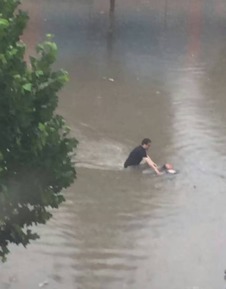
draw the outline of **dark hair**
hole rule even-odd
[[[152,142],[151,141],[149,138],[144,138],[142,141],[141,145],[145,145],[144,144],[146,145]]]
[[[166,164],[164,164],[161,169],[163,171],[164,170],[168,170],[168,167],[167,169]]]

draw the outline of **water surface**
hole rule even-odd
[[[59,57],[56,65],[69,71],[71,80],[62,93],[58,111],[65,116],[74,134],[80,142],[77,158],[78,179],[67,192],[67,202],[56,212],[47,226],[39,227],[41,238],[26,249],[13,247],[7,263],[2,266],[0,274],[0,287],[14,289],[37,288],[38,284],[46,280],[48,288],[87,289],[151,289],[215,289],[224,288],[223,272],[226,268],[225,231],[226,213],[225,209],[226,113],[226,3],[222,0],[210,0],[172,1],[166,0],[116,1],[115,13],[109,14],[109,2],[104,0],[44,1],[25,0],[23,5],[30,12],[31,20],[24,39],[29,45],[29,53],[33,53],[34,45],[48,33],[53,33],[59,48]],[[135,171],[122,170],[122,165],[130,150],[145,137],[152,138],[151,156],[156,163],[172,162],[180,171],[179,175],[159,177]]]

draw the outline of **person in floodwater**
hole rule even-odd
[[[149,167],[150,167],[155,171],[157,175],[161,175],[164,173],[159,170],[157,165],[152,160],[148,155],[147,152],[151,145],[151,140],[148,138],[144,138],[139,146],[133,149],[130,153],[124,164],[124,168],[126,168],[130,166],[137,166],[142,162],[140,161],[145,161]]]
[[[176,174],[177,173],[176,169],[175,171],[172,165],[173,164],[168,163],[164,164],[160,169],[161,172],[164,172],[172,174]]]

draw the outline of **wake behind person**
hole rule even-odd
[[[124,164],[124,168],[126,168],[130,166],[137,166],[142,162],[140,161],[145,161],[148,165],[150,167],[155,171],[157,175],[162,175],[162,172],[160,172],[157,166],[148,155],[147,152],[151,145],[151,140],[148,138],[144,138],[141,143],[142,144],[138,146],[131,151],[127,159]]]

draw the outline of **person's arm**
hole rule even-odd
[[[156,164],[156,163],[153,162],[149,156],[145,157],[144,158],[144,159],[149,166],[155,171],[157,175],[162,175],[162,172],[160,172]]]

